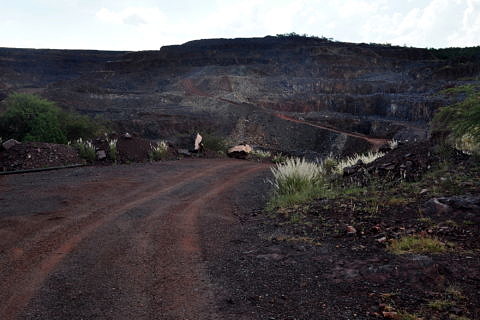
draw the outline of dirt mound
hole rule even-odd
[[[108,139],[111,141],[115,139],[117,140],[116,146],[117,150],[116,161],[119,163],[146,162],[150,160],[150,154],[152,150],[157,144],[156,142],[143,138],[127,135],[127,136],[123,135],[113,135]],[[92,142],[97,150],[104,150],[107,154],[107,158],[96,162],[98,163],[108,163],[114,161],[108,156],[109,144],[107,139],[98,138]]]
[[[429,169],[435,164],[439,162],[440,159],[429,142],[420,142],[401,145],[394,149],[388,152],[382,157],[369,164],[359,163],[344,170],[344,175],[350,177],[352,181],[358,182],[361,184],[366,184],[370,181],[372,177],[382,177],[382,179],[389,181],[400,179],[406,181],[416,181]]]
[[[26,142],[14,146],[7,150],[0,150],[0,171],[10,171],[61,166],[85,163],[79,156],[76,150],[69,146],[56,144],[37,142]]]

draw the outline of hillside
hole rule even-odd
[[[450,102],[435,94],[441,89],[470,82],[480,74],[480,61],[474,58],[452,60],[438,59],[430,50],[413,48],[334,42],[321,38],[271,36],[263,38],[198,40],[175,46],[166,46],[157,51],[119,52],[12,49],[0,49],[0,100],[13,91],[37,92],[57,102],[63,107],[94,116],[99,115],[118,122],[123,130],[137,133],[148,138],[167,138],[173,141],[180,134],[190,133],[194,129],[227,136],[235,143],[242,142],[282,150],[310,150],[323,154],[346,154],[371,148],[370,141],[362,136],[389,139],[425,139],[427,135],[427,124],[437,108]]]

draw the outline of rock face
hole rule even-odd
[[[218,39],[193,41],[177,46],[166,46],[157,51],[130,52],[97,52],[0,49],[0,99],[13,91],[37,91],[67,108],[91,115],[100,115],[119,123],[121,129],[150,138],[167,138],[197,130],[229,136],[232,141],[285,150],[310,150],[323,154],[346,154],[371,148],[371,142],[360,136],[349,134],[353,132],[376,138],[425,139],[426,125],[437,108],[450,102],[434,94],[442,89],[460,83],[456,79],[474,77],[480,74],[479,60],[453,62],[437,59],[426,49],[332,42],[325,39],[297,37],[267,37],[247,39]],[[289,121],[285,114],[300,121]],[[321,126],[308,126],[303,121]]]

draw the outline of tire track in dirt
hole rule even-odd
[[[224,199],[225,192],[248,178],[253,178],[257,171],[267,170],[268,166],[245,161],[241,166],[231,167],[202,179],[196,179],[180,190],[174,190],[119,216],[111,222],[101,227],[85,240],[52,274],[27,308],[29,316],[24,319],[50,319],[54,318],[69,319],[199,319],[213,319],[216,311],[215,302],[218,297],[205,269],[205,257],[202,251],[205,242],[199,238],[199,231],[205,231],[205,227],[199,228],[199,221],[203,222],[204,215],[209,215],[215,212],[216,220],[220,222],[226,218],[234,221],[228,208],[231,199]],[[102,314],[95,313],[90,310],[103,310]],[[66,304],[70,310],[65,310]]]
[[[160,266],[163,270],[171,268],[172,259],[176,267],[184,271],[174,277],[164,277],[161,291],[165,292],[168,288],[169,295],[164,298],[163,306],[168,312],[168,319],[223,319],[220,315],[216,314],[215,305],[215,294],[207,275],[201,246],[199,220],[208,203],[215,208],[224,208],[228,201],[223,200],[221,196],[248,177],[269,167],[265,165],[259,165],[242,171],[230,177],[224,182],[217,185],[200,196],[191,197],[195,199],[186,206],[171,210],[166,218],[172,220],[171,226],[176,226],[175,230],[166,227],[161,234],[165,235],[158,240],[162,248],[171,247],[170,253],[175,253],[173,257],[158,259],[156,265]],[[222,216],[228,216],[225,212]]]
[[[12,269],[16,271],[5,279],[5,274],[2,280],[3,295],[2,295],[0,313],[6,319],[13,319],[18,312],[23,308],[38,289],[48,275],[76,246],[93,232],[101,226],[110,222],[117,217],[131,209],[140,206],[164,193],[171,191],[184,185],[195,179],[199,179],[208,175],[216,172],[225,167],[233,167],[238,166],[238,162],[227,162],[219,166],[213,167],[191,176],[191,171],[200,170],[196,168],[182,174],[180,179],[176,183],[158,191],[152,191],[156,185],[155,183],[147,186],[133,196],[129,197],[129,201],[125,204],[119,206],[115,206],[100,218],[81,225],[76,226],[77,231],[54,250],[50,250],[50,253],[42,252],[46,256],[38,263],[30,264],[29,255],[34,255],[38,251],[38,246],[29,251],[24,251],[20,257],[24,257],[19,264],[15,265]],[[47,239],[44,244],[54,241],[54,239]],[[63,230],[63,232],[71,232],[74,230]]]

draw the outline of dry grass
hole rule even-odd
[[[355,165],[360,161],[365,164],[366,164],[370,163],[383,156],[384,156],[384,153],[378,152],[369,152],[365,154],[357,154],[338,161],[338,162],[335,168],[335,172],[339,174],[343,174],[344,169],[351,166]]]
[[[159,141],[156,147],[152,145],[152,149],[150,153],[150,159],[156,161],[162,160],[166,158],[168,153],[168,144],[164,141]]]

